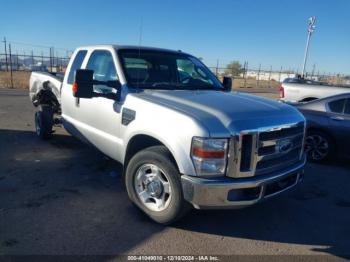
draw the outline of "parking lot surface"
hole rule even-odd
[[[65,132],[62,128],[58,128],[52,139],[48,141],[39,141],[34,132],[34,109],[29,100],[27,91],[0,89],[0,254],[73,254],[77,255],[158,254],[224,255],[239,254],[259,255],[264,254],[319,254],[345,258],[350,252],[350,164],[345,160],[323,165],[307,164],[304,182],[298,189],[275,199],[243,210],[211,211],[199,211],[195,210],[175,225],[165,227],[152,222],[131,204],[123,187],[121,177],[121,165],[105,157],[95,149],[82,143]]]

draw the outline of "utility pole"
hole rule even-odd
[[[5,50],[4,48],[5,52],[5,56],[6,66],[6,70],[8,73],[8,67],[7,52],[7,44],[6,37],[4,37],[4,41],[3,39]]]
[[[305,75],[305,70],[308,56],[310,40],[311,36],[314,31],[316,27],[315,25],[316,21],[316,17],[314,16],[313,16],[309,18],[308,23],[308,33],[306,45],[304,57],[304,61],[303,63],[301,75],[303,78]]]

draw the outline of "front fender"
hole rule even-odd
[[[130,140],[137,135],[146,135],[156,139],[166,146],[173,156],[179,169],[180,173],[188,175],[195,175],[195,172],[190,155],[192,138],[195,136],[205,137],[209,137],[209,131],[198,121],[189,116],[177,111],[155,104],[145,101],[140,101],[139,99],[129,97],[124,106],[135,111],[135,120],[126,125],[122,125],[121,129],[121,133],[124,143],[124,147],[122,159],[124,163],[125,157],[125,153]]]

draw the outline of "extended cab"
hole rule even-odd
[[[43,138],[49,138],[56,123],[62,123],[69,133],[93,145],[107,156],[124,164],[124,181],[130,199],[150,217],[160,223],[170,223],[181,217],[191,206],[198,209],[217,208],[240,208],[262,201],[294,187],[302,180],[305,157],[303,151],[305,119],[297,110],[286,104],[246,94],[231,91],[231,78],[224,78],[223,85],[200,60],[186,53],[154,48],[122,46],[92,46],[78,48],[73,55],[63,79],[46,73],[32,73],[30,81],[30,98],[38,110],[35,117],[37,135]]]

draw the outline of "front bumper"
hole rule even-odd
[[[191,203],[196,209],[213,209],[236,208],[240,208],[252,205],[277,195],[291,189],[301,182],[303,178],[304,168],[306,161],[306,157],[302,161],[286,170],[271,174],[262,176],[258,176],[247,178],[231,178],[227,177],[212,179],[208,179],[184,175],[182,177],[182,185],[185,199]]]

